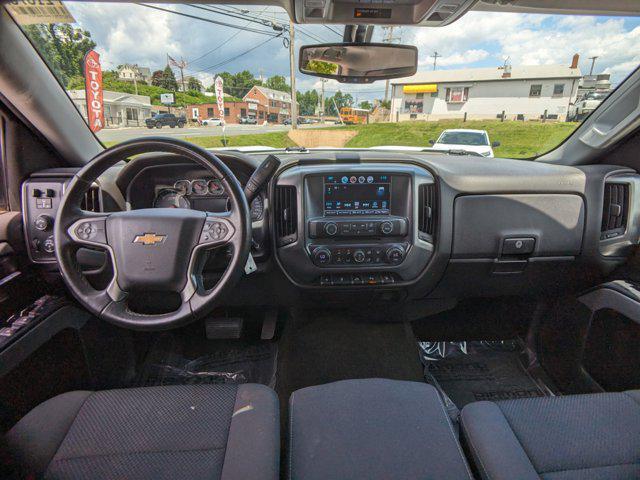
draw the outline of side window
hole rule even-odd
[[[6,119],[0,112],[0,212],[4,212],[8,210],[7,194],[6,185],[5,162],[6,157],[5,142]]]
[[[562,96],[564,93],[565,84],[554,84],[553,96]]]
[[[530,88],[530,91],[529,96],[532,97],[539,97],[541,96],[542,86],[541,84],[532,84]]]

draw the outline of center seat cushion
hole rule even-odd
[[[434,387],[424,383],[378,379],[349,380],[301,389],[290,396],[289,453],[288,464],[289,478],[304,480],[348,479],[352,480],[401,479],[457,480],[473,478],[438,393]]]

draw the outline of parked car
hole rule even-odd
[[[299,125],[309,123],[306,119],[299,117],[298,117],[296,122],[298,126]],[[288,118],[283,121],[283,125],[291,125],[292,123],[292,122],[291,118]]]
[[[598,107],[603,100],[608,96],[609,92],[590,92],[570,106],[568,118],[569,121],[581,121],[594,110]]]
[[[183,128],[186,123],[186,117],[177,117],[176,115],[169,113],[161,113],[145,120],[145,123],[148,129],[155,128],[161,128],[164,126],[168,126],[172,128],[178,127]]]
[[[218,118],[209,118],[202,121],[202,125],[205,126],[220,126],[224,125],[224,121],[222,119]]]
[[[500,146],[500,142],[490,142],[488,133],[484,130],[460,129],[447,129],[442,132],[437,140],[428,140],[433,149],[446,151],[453,150],[463,150],[473,152],[481,155],[485,157],[494,157],[493,148]]]
[[[239,123],[242,124],[250,124],[254,125],[257,124],[257,119],[254,117],[241,117]]]

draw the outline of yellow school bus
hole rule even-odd
[[[343,123],[348,124],[364,124],[368,123],[368,117],[369,111],[365,109],[354,108],[350,107],[342,107],[340,110],[340,117]]]

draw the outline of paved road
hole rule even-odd
[[[139,128],[129,128],[107,129],[101,131],[97,134],[100,140],[107,142],[120,142],[131,138],[160,135],[164,136],[175,137],[218,136],[223,135],[222,127],[198,127],[172,128],[167,126],[160,129],[149,129],[145,127]],[[266,126],[258,125],[227,125],[225,133],[228,136],[233,136],[249,134],[256,134],[274,132],[287,131],[292,127],[284,125],[270,125]],[[299,126],[304,129],[330,127],[334,125],[313,124]]]

